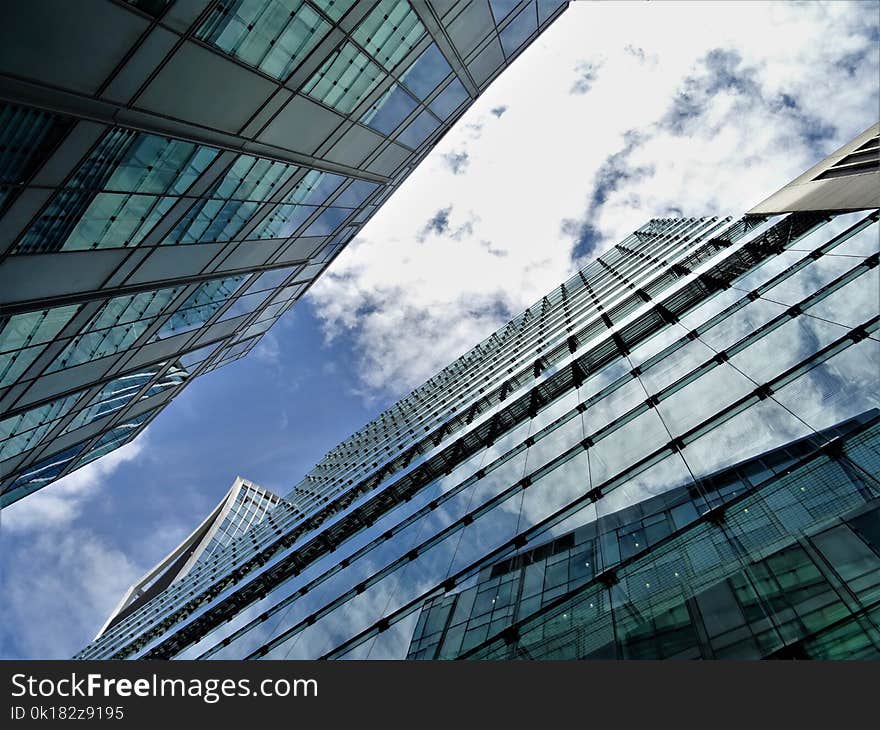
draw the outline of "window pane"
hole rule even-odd
[[[442,119],[446,119],[464,103],[469,97],[466,90],[459,80],[456,77],[434,100],[430,105],[431,110],[437,114]]]
[[[537,29],[537,20],[534,6],[527,6],[500,32],[500,36],[505,55],[510,58]]]
[[[16,253],[136,246],[216,157],[218,150],[170,138],[114,128],[108,133],[74,175],[69,187],[58,191],[19,243]]]
[[[76,304],[52,309],[9,316],[0,318],[0,386],[11,385],[25,371],[44,349],[46,344],[58,334],[80,308]]]
[[[425,30],[414,11],[407,0],[381,0],[378,4],[354,31],[353,38],[389,71],[393,69],[419,40],[425,35]]]
[[[398,136],[396,140],[413,148],[420,146],[433,132],[439,125],[439,121],[431,114],[427,111],[422,111]]]
[[[449,75],[451,69],[445,58],[436,45],[432,43],[400,77],[405,86],[419,98],[424,99],[430,95],[443,79]]]
[[[387,136],[416,108],[417,104],[399,85],[394,85],[374,104],[369,108],[360,121]]]
[[[303,92],[345,114],[350,112],[377,86],[384,76],[383,71],[350,42],[346,42],[343,46],[333,53],[313,76],[303,85]]]
[[[211,13],[196,33],[196,37],[276,78],[284,79],[329,32],[331,25],[309,4],[300,0],[223,0]]]

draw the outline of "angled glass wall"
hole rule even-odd
[[[513,55],[492,56],[475,77],[476,57],[506,32],[484,0],[434,3],[403,0],[225,0],[209,3],[98,0],[87,7],[37,0],[11,8],[3,28],[15,30],[15,45],[43,49],[39,55],[0,56],[0,293],[0,477],[0,508],[78,467],[99,441],[101,454],[124,433],[131,439],[192,379],[246,356],[350,241]],[[150,372],[149,398],[112,399],[116,406],[93,420],[80,414],[103,390]],[[534,27],[528,36],[516,32],[520,51],[562,12],[566,4],[530,1],[516,5]],[[72,68],[69,58],[89,60]]]
[[[194,565],[206,559],[257,524],[277,505],[282,501],[280,497],[251,482],[238,477],[222,500],[209,516],[179,545],[130,588],[99,632],[98,636],[146,603],[170,585],[184,577]]]
[[[879,352],[878,210],[837,215],[817,212],[731,218],[653,219],[331,451],[290,493],[302,514],[281,506],[239,541],[147,604],[83,651],[82,658],[403,658],[529,656],[869,656],[876,650],[875,593],[880,557],[870,520],[880,486],[876,478]],[[838,569],[807,549],[839,526],[860,565]]]
[[[880,492],[859,452],[865,448],[880,454],[880,411],[875,409],[822,433],[820,438],[807,437],[703,479],[701,492],[689,485],[671,486],[667,491],[484,569],[473,587],[428,602],[421,612],[407,658],[557,658],[877,658],[880,654],[876,599],[880,594],[880,547],[875,530],[880,523]],[[839,453],[828,454],[829,442]]]

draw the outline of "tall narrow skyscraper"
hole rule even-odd
[[[880,305],[878,273],[878,193],[847,206],[845,192],[854,177],[831,177],[822,194],[838,198],[830,209],[750,213],[741,218],[653,219],[331,451],[291,492],[298,506],[282,503],[254,528],[115,625],[81,653],[82,658],[292,658],[880,657]],[[877,125],[844,149],[877,150]],[[873,168],[856,172],[860,195],[879,174]]]
[[[178,546],[129,589],[98,634],[98,638],[110,627],[137,609],[174,582],[181,580],[197,563],[208,559],[216,552],[259,523],[282,500],[278,496],[239,476],[224,497],[210,515]]]
[[[7,4],[0,29],[0,508],[128,442],[193,378],[245,355],[299,297],[493,79],[566,8],[563,0],[416,0],[89,0],[77,2],[30,1]]]

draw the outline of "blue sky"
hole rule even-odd
[[[111,465],[104,471],[88,468],[50,488],[62,497],[47,493],[3,511],[0,541],[4,621],[0,625],[0,653],[1,657],[69,656],[89,640],[129,585],[172,549],[213,508],[239,474],[283,495],[323,454],[385,405],[384,400],[367,401],[354,395],[356,366],[351,351],[341,341],[327,346],[310,302],[306,301],[278,324],[257,352],[189,385],[135,444],[97,463]]]
[[[283,495],[331,447],[649,218],[657,216],[738,215],[878,119],[880,103],[880,6],[876,3],[575,3],[475,104],[302,300],[247,358],[193,382],[135,442],[3,511],[0,520],[0,657],[68,657],[89,641],[127,588],[199,524],[239,474]]]

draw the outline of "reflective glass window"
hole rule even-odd
[[[33,492],[48,484],[58,478],[61,474],[76,458],[82,452],[85,442],[81,442],[63,451],[43,459],[27,468],[10,486],[5,489],[2,496],[15,494],[16,499]]]
[[[40,110],[8,104],[0,104],[0,187],[0,215],[4,212],[24,183],[44,160],[70,125],[66,119]]]
[[[397,65],[425,34],[425,30],[414,11],[407,0],[380,0],[376,7],[366,16],[353,33],[354,40],[369,52],[372,57],[390,71]]]
[[[76,304],[45,310],[0,317],[0,386],[12,385],[45,348],[47,343],[51,341],[73,317],[80,308]]]
[[[875,267],[860,275],[855,279],[810,307],[805,312],[809,315],[831,321],[840,326],[851,328],[859,326],[871,318],[880,314],[880,268]]]
[[[304,236],[322,236],[329,235],[334,232],[342,222],[348,218],[351,213],[350,209],[331,207],[325,209],[306,229],[303,233]]]
[[[762,293],[762,298],[787,306],[796,304],[820,288],[846,272],[856,263],[848,257],[830,256],[824,255],[777,284],[766,292]]]
[[[657,407],[672,435],[677,436],[719,412],[725,407],[756,389],[756,384],[750,380],[728,363],[718,363],[682,388],[661,401]]]
[[[151,381],[158,372],[158,367],[150,370],[124,375],[106,384],[97,395],[93,397],[88,406],[84,407],[71,421],[64,430],[65,433],[81,427],[120,410],[130,404],[147,383]],[[147,398],[182,384],[187,376],[184,370],[172,368],[149,388],[142,398]]]
[[[404,85],[420,99],[424,100],[436,89],[440,82],[451,73],[451,69],[445,58],[436,45],[432,43],[413,63],[408,69],[401,74],[400,78]]]
[[[377,188],[379,184],[361,180],[356,180],[351,182],[340,194],[334,201],[334,205],[346,207],[359,207]]]
[[[177,287],[111,298],[68,345],[49,367],[49,372],[79,364],[124,350],[129,347],[150,327],[183,288]]]
[[[0,420],[0,460],[8,459],[36,446],[40,441],[70,409],[83,394],[76,393],[69,396],[55,400],[11,417]]]
[[[417,102],[400,86],[395,84],[378,100],[369,108],[360,121],[387,136],[416,108]]]
[[[207,322],[240,287],[247,278],[247,275],[237,275],[230,277],[204,282],[190,295],[161,327],[155,339],[161,339],[200,327]]]
[[[525,42],[537,29],[537,19],[535,7],[530,5],[523,9],[500,33],[501,42],[505,55],[509,58],[514,55]]]
[[[511,12],[519,3],[519,0],[489,0],[489,3],[496,25],[500,24]]]
[[[880,342],[867,338],[852,345],[804,373],[797,379],[776,391],[773,396],[781,404],[816,430],[827,428],[844,420],[880,407],[880,390],[877,386],[880,357]]]
[[[459,80],[455,78],[447,86],[430,104],[431,110],[441,118],[445,120],[454,112],[466,101],[470,98],[466,90]]]
[[[109,431],[102,435],[94,445],[78,459],[73,468],[77,469],[107,454],[128,442],[140,426],[154,414],[159,409],[152,409],[137,416],[129,417]]]
[[[213,160],[219,152],[215,149],[165,137],[115,128],[107,134],[77,171],[67,187],[58,191],[18,244],[17,252],[39,252],[136,246]]]
[[[248,287],[245,293],[238,297],[226,311],[221,315],[221,321],[255,311],[276,289],[297,267],[293,266],[265,272],[259,276],[255,282]]]
[[[539,23],[544,23],[560,6],[564,4],[567,0],[537,0],[538,16]]]
[[[310,3],[299,0],[222,0],[210,13],[196,33],[196,37],[206,42],[275,78],[285,79],[291,72],[329,32],[331,24],[318,13]]]
[[[188,371],[193,371],[216,350],[215,349],[225,342],[213,343],[182,355],[179,360],[180,364]]]
[[[397,141],[407,145],[413,148],[417,148],[436,130],[439,125],[439,121],[429,112],[425,110],[412,120],[402,132],[397,137]]]
[[[310,170],[255,229],[250,236],[257,239],[272,238],[285,238],[291,236],[317,209],[311,206],[325,203],[328,197],[348,179],[343,176]]]
[[[354,5],[357,0],[311,0],[312,4],[319,8],[322,12],[335,21],[339,21],[346,12]]]
[[[349,113],[365,98],[371,93],[385,76],[381,68],[371,61],[369,57],[360,52],[354,44],[347,42],[333,52],[316,72],[303,86],[303,92],[345,114]]]
[[[247,155],[240,155],[225,174],[201,197],[162,241],[167,244],[224,241],[233,239],[259,208],[262,202],[281,187],[297,169],[296,166]]]
[[[251,233],[250,237],[256,239],[279,238],[286,238],[292,235],[314,212],[316,208],[310,206],[286,204],[279,204],[272,211]]]

